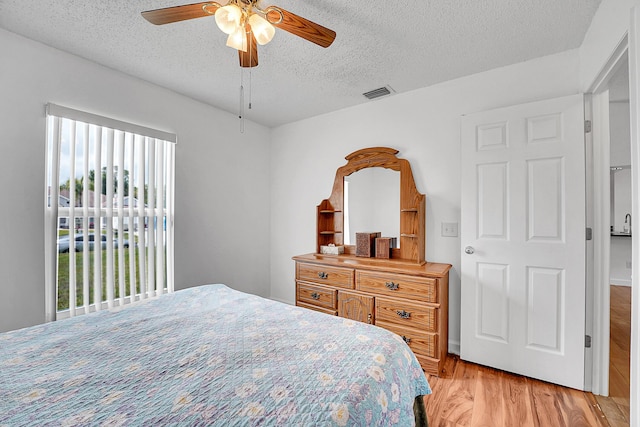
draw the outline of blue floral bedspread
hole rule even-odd
[[[118,426],[123,425],[146,426],[170,425],[181,426],[409,426],[414,424],[413,399],[431,392],[425,376],[413,354],[400,337],[378,327],[318,313],[239,292],[218,284],[186,289],[116,311],[105,311],[0,334],[0,426]]]

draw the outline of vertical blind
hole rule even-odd
[[[176,135],[52,104],[47,104],[47,158],[45,210],[46,314],[48,321],[127,304],[142,299],[173,291],[174,158]]]

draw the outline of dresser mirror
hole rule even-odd
[[[344,177],[344,245],[355,245],[355,231],[380,231],[382,236],[399,237],[400,233],[400,172],[382,167],[370,167],[355,172],[348,176]]]
[[[355,254],[354,237],[357,232],[381,232],[384,237],[396,237],[396,248],[392,249],[390,258],[407,262],[423,264],[425,260],[425,196],[417,191],[409,161],[396,156],[398,150],[385,147],[373,147],[359,150],[346,156],[347,164],[337,169],[331,196],[320,203],[317,207],[317,244],[316,253],[321,253],[323,246],[344,246],[344,254],[351,255]],[[385,191],[392,185],[398,190]],[[364,218],[366,222],[357,222],[358,217]],[[395,175],[398,178],[381,178]],[[358,184],[362,180],[367,184]],[[356,199],[365,199],[356,203]]]

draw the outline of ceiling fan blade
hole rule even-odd
[[[247,52],[244,52],[238,49],[240,64],[241,67],[246,68],[256,67],[258,65],[258,61],[257,42],[255,37],[250,29],[250,27],[247,23],[247,36],[249,39],[248,41]]]
[[[267,13],[267,20],[275,26],[325,48],[331,45],[336,36],[336,32],[292,13],[281,8],[275,6],[266,9]]]
[[[219,6],[219,4],[210,2],[202,2],[191,4],[171,7],[153,10],[145,11],[141,13],[145,19],[155,25],[159,25],[208,16],[212,16]]]

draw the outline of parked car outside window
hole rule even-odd
[[[68,253],[70,249],[70,236],[66,235],[59,238],[57,243],[58,245],[58,253]],[[80,234],[75,236],[74,248],[75,252],[83,251],[84,247],[84,235]],[[87,237],[89,248],[88,246],[89,251],[94,250],[95,238],[93,233],[86,236]],[[107,235],[101,235],[101,245],[102,249],[106,249],[107,239]],[[113,247],[118,249],[118,240],[113,238]],[[123,242],[123,248],[129,248],[129,242],[125,239]]]

